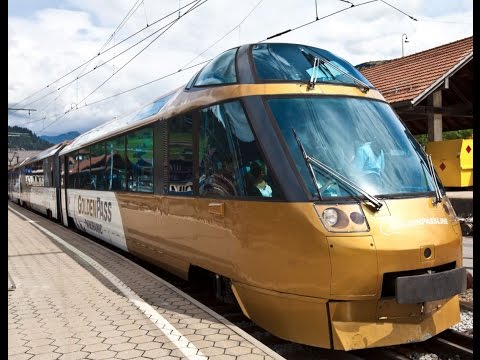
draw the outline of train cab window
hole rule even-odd
[[[199,149],[199,192],[200,196],[225,197],[250,196],[270,199],[278,197],[278,192],[268,168],[263,160],[253,133],[248,122],[244,109],[239,101],[236,101],[217,105],[201,110]]]
[[[200,72],[195,81],[195,86],[202,86],[224,84],[231,84],[237,82],[236,73],[235,60],[237,48],[226,51],[208,63]]]
[[[78,156],[79,169],[78,176],[78,181],[79,185],[78,188],[85,189],[92,189],[91,183],[90,168],[90,152],[89,148],[79,149]]]
[[[252,54],[257,78],[261,81],[281,80],[309,82],[314,71],[318,82],[327,82],[348,84],[355,85],[355,78],[373,88],[373,85],[353,66],[344,60],[323,49],[300,45],[292,44],[265,43],[253,45]],[[314,67],[316,57],[320,62]]]
[[[148,127],[136,131],[127,135],[127,167],[128,191],[143,192],[153,193],[153,127]]]
[[[106,189],[114,191],[126,191],[126,165],[125,142],[125,136],[120,136],[106,142]]]
[[[105,142],[101,142],[90,146],[90,163],[91,161],[90,173],[91,189],[100,190],[105,190],[105,173],[106,161],[105,146]]]
[[[192,118],[190,114],[186,114],[175,118],[169,119],[168,124],[168,131],[169,135],[168,144],[168,161],[169,165],[168,172],[168,194],[193,196],[193,148],[192,125]]]

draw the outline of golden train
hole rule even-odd
[[[328,349],[349,350],[423,341],[460,322],[459,294],[466,289],[466,273],[462,263],[462,236],[458,219],[428,156],[382,96],[354,66],[328,51],[308,45],[281,43],[247,44],[225,51],[205,65],[186,85],[154,100],[135,114],[100,125],[67,143],[59,144],[20,164],[9,172],[9,199],[74,227],[188,280],[201,272],[215,279],[217,294],[232,294],[247,317],[274,335],[295,342]]]

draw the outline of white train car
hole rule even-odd
[[[59,202],[56,200],[60,196],[59,185],[60,179],[58,175],[59,171],[59,161],[58,152],[69,142],[63,142],[53,146],[26,160],[9,171],[9,198],[13,201],[21,205],[39,212],[51,218],[60,220]]]

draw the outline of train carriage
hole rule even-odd
[[[60,150],[61,220],[186,279],[200,269],[214,275],[221,291],[231,290],[245,315],[273,334],[292,341],[324,348],[347,350],[423,341],[460,321],[458,294],[466,289],[466,274],[462,264],[462,240],[459,222],[428,157],[378,91],[351,64],[326,50],[298,44],[265,43],[245,45],[225,51],[206,65],[184,86],[155,100],[131,118],[112,121],[78,137]]]
[[[59,197],[59,160],[58,153],[69,141],[65,141],[54,145],[23,161],[9,170],[9,198],[13,201],[25,206],[54,219],[59,219],[59,212],[60,208]]]

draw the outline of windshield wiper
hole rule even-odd
[[[434,184],[435,192],[434,204],[436,204],[440,203],[442,198],[439,186],[438,187],[438,182],[435,170],[433,164],[432,159],[430,154],[427,154],[428,164],[431,175],[432,175]]]
[[[320,63],[326,67],[326,65],[328,65],[339,72],[351,79],[363,93],[365,93],[369,91],[369,86],[352,75],[342,69],[329,60],[325,58],[320,58]]]
[[[330,66],[337,71],[351,79],[358,88],[364,93],[368,92],[370,88],[368,85],[347,72],[326,58],[322,56],[322,57],[315,56],[309,53],[304,50],[301,50],[302,53],[307,60],[313,65],[312,74],[316,71],[315,67],[321,68],[324,73],[329,76],[334,80],[336,80],[335,76],[331,72],[327,67]],[[315,82],[312,87],[312,81],[313,75],[310,80],[309,86],[313,89]],[[316,76],[315,81],[316,83]]]
[[[439,204],[442,200],[442,195],[438,183],[438,179],[432,162],[431,155],[424,153],[427,159],[427,164],[424,163],[422,151],[420,149],[418,144],[416,144],[414,140],[409,134],[405,132],[414,149],[419,157],[422,165],[433,178],[433,184],[434,188],[435,196],[433,200],[433,204]]]
[[[355,197],[360,200],[358,196],[355,191],[362,194],[366,198],[376,211],[380,210],[383,205],[377,198],[369,194],[364,190],[359,187],[355,184],[342,175],[318,160],[308,155],[305,150],[296,132],[292,126],[292,131],[296,140],[311,176],[314,183],[317,189],[320,199],[322,199],[320,188],[316,180],[315,174],[313,169],[312,164],[318,169],[330,175],[349,189],[351,194]]]

